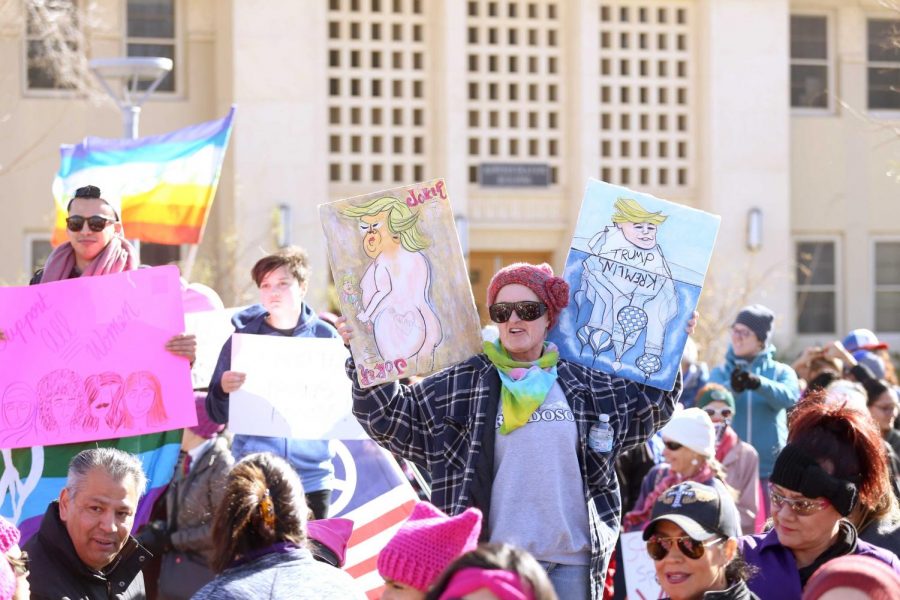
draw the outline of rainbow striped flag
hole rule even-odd
[[[51,241],[54,246],[66,241],[65,223],[67,204],[77,188],[90,184],[99,186],[103,194],[121,199],[121,217],[127,238],[162,244],[195,244],[199,243],[216,190],[224,157],[232,128],[235,106],[226,117],[181,129],[170,133],[131,140],[88,137],[78,144],[61,146],[61,164],[52,186],[56,209],[55,225]]]
[[[135,521],[135,528],[147,521],[152,505],[161,494],[171,479],[178,457],[182,436],[182,429],[160,433],[106,440],[96,442],[0,450],[0,514],[18,525],[23,535],[23,542],[36,533],[49,503],[57,498],[65,485],[69,462],[79,452],[90,447],[115,447],[137,455],[140,459],[148,479],[147,492],[140,501]]]

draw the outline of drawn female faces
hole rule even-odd
[[[66,369],[58,369],[47,374],[38,383],[37,387],[39,420],[41,428],[48,432],[60,433],[76,424],[75,415],[78,408],[84,401],[84,389],[80,376],[72,370]]]
[[[85,401],[80,407],[76,420],[80,423],[83,430],[97,432],[111,432],[117,429],[122,425],[124,416],[122,407],[123,381],[121,376],[113,372],[105,372],[98,375],[88,376],[85,381]]]
[[[14,382],[7,387],[3,394],[0,410],[0,423],[2,423],[3,441],[17,441],[33,427],[34,415],[36,406],[34,392],[26,383]]]
[[[154,374],[146,371],[139,371],[130,374],[126,379],[123,392],[125,410],[124,421],[124,428],[133,428],[139,424],[154,426],[164,423],[168,418],[164,406],[160,383]]]

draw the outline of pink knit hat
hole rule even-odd
[[[425,592],[452,561],[464,553],[476,548],[481,530],[482,514],[476,507],[451,518],[428,502],[419,502],[408,519],[380,553],[377,560],[377,568],[383,578],[399,582]]]
[[[509,284],[521,284],[531,289],[548,308],[549,324],[551,328],[556,324],[560,311],[569,304],[569,285],[564,279],[554,276],[553,271],[549,264],[534,265],[527,263],[515,263],[501,269],[493,276],[488,289],[488,306],[493,305],[500,289]]]
[[[205,407],[207,392],[194,392],[195,406],[198,424],[189,428],[195,434],[206,439],[210,439],[216,434],[224,430],[225,425],[214,422],[209,416]]]
[[[814,572],[804,589],[803,600],[816,600],[829,591],[838,588],[848,588],[862,592],[872,600],[890,600],[895,598],[900,585],[900,577],[886,564],[872,557],[857,555],[845,555],[827,562]]]
[[[17,585],[16,576],[11,566],[4,556],[0,556],[0,600],[11,600],[16,590]],[[18,544],[21,536],[20,531],[10,522],[0,515],[0,555],[5,555],[11,547]]]

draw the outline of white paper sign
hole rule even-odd
[[[185,313],[185,331],[195,335],[197,339],[196,358],[191,370],[193,385],[194,389],[207,387],[210,382],[222,348],[234,330],[231,320],[232,315],[242,308],[229,308],[220,310]]]
[[[344,370],[348,352],[339,339],[317,338],[300,338],[247,334],[232,334],[232,370],[247,373],[246,379],[241,389],[230,394],[229,427],[234,433],[301,439],[366,439],[366,435],[351,413],[351,383]]]
[[[643,540],[641,531],[637,531],[621,534],[621,544],[622,554],[621,561],[624,567],[627,596],[630,600],[647,600],[663,598],[664,596],[660,587],[656,580],[656,574],[653,561],[647,553],[646,544]]]

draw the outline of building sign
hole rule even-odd
[[[546,187],[550,185],[550,166],[546,164],[498,163],[482,163],[479,168],[480,185],[486,187]]]

